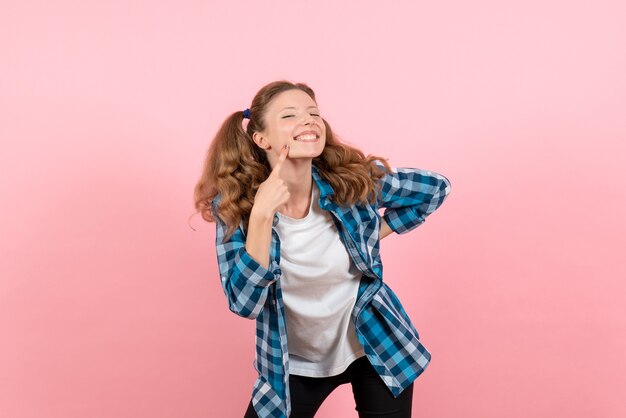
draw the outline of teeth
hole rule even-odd
[[[318,137],[316,135],[312,134],[308,134],[306,135],[301,135],[296,137],[295,140],[300,140],[305,141],[310,140],[314,140]]]

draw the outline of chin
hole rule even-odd
[[[294,152],[290,152],[288,157],[291,159],[304,158],[315,158],[321,155],[323,150],[317,150],[308,152],[299,150],[300,151]]]
[[[299,147],[293,146],[290,150],[288,157],[291,158],[309,158],[316,157],[322,154],[323,150],[324,150],[325,144],[315,144],[318,146],[313,147],[307,146],[309,147]]]

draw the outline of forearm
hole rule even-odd
[[[427,217],[441,205],[450,192],[450,181],[444,176],[433,171],[414,168],[397,168],[382,179],[382,191],[379,201],[379,207],[385,208],[383,218],[394,232],[398,234],[407,233],[423,223]]]
[[[263,267],[267,269],[269,268],[269,260],[271,240],[271,233],[273,217],[269,217],[264,215],[259,215],[253,212],[250,216],[246,241],[245,248],[249,255]]]

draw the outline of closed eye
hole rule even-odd
[[[286,115],[282,117],[283,119],[286,118],[293,117],[296,115]],[[319,114],[311,113],[312,117],[313,116],[319,117],[320,116]]]

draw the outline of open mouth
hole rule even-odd
[[[295,142],[296,141],[303,142],[314,142],[318,140],[319,136],[316,134],[304,134],[294,137]]]

